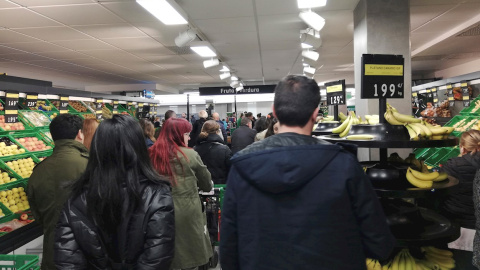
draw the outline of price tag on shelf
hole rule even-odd
[[[337,81],[329,82],[325,83],[325,84],[327,95],[327,105],[341,105],[346,104],[346,95],[345,80],[341,80]]]
[[[415,92],[412,92],[412,97],[417,97],[419,95]]]
[[[5,122],[8,123],[14,123],[18,122],[18,110],[5,110]]]
[[[26,106],[29,107],[36,107],[38,98],[38,95],[28,95],[27,93],[26,100]]]
[[[112,113],[114,114],[118,114],[118,106],[119,102],[117,101],[113,101],[113,109]]]
[[[5,104],[5,122],[8,123],[14,123],[18,122],[18,102],[19,96],[18,92],[8,92],[6,93]]]
[[[66,114],[68,113],[69,97],[67,96],[61,96],[60,99],[60,109],[59,107],[60,114]]]
[[[470,96],[467,82],[463,81],[461,83],[462,96],[463,104],[464,107],[469,107],[470,105]]]
[[[449,102],[449,106],[452,107],[454,106],[454,99],[453,88],[452,84],[446,84],[446,92]]]
[[[362,75],[361,94],[361,98],[368,99],[393,98],[404,98],[404,58],[400,55],[395,55],[363,54],[362,59]]]

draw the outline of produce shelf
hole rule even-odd
[[[43,235],[43,230],[39,223],[35,221],[15,230],[0,237],[0,253],[5,254],[9,253]]]
[[[26,125],[30,126],[31,128],[35,128],[48,127],[50,124],[51,120],[49,116],[42,111],[37,111],[19,110],[18,113],[19,119]]]
[[[35,270],[40,269],[39,262],[39,257],[36,255],[4,255],[0,254],[0,269],[5,270]]]
[[[29,152],[34,153],[40,151],[44,151],[52,149],[53,147],[48,140],[47,140],[37,132],[29,132],[31,133],[12,134],[11,136],[15,139],[18,144],[22,146]],[[28,138],[26,137],[35,138],[39,141],[43,142],[48,149],[36,150],[29,150],[27,147],[29,146],[24,145],[25,143],[20,142],[20,139]]]
[[[312,135],[318,136],[321,135],[328,135],[332,134],[332,130],[342,124],[340,123],[319,123],[317,127],[312,133]]]

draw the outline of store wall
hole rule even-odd
[[[237,103],[237,110],[238,112],[242,112],[246,111],[248,112],[252,112],[255,117],[259,113],[263,114],[261,115],[266,115],[272,111],[273,102],[267,101],[265,102],[253,102]]]

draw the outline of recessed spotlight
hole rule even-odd
[[[302,56],[311,60],[316,61],[319,59],[319,53],[314,51],[307,50],[303,50],[302,52]]]
[[[204,68],[209,68],[211,67],[218,66],[220,62],[219,59],[209,59],[211,60],[206,60],[203,62]]]
[[[197,35],[198,32],[196,30],[192,29],[188,29],[188,30],[180,34],[175,39],[175,44],[179,47],[183,47],[190,43],[191,42],[196,39]]]
[[[303,71],[305,72],[303,73],[306,73],[314,75],[316,70],[315,68],[308,66],[309,67],[304,67]]]
[[[303,32],[300,37],[301,41],[302,48],[307,49],[311,48],[316,49],[320,47],[322,43],[322,41],[320,37],[319,32],[312,29],[310,29],[308,30]],[[318,35],[315,34],[319,33],[318,34]]]
[[[230,69],[225,65],[223,65],[222,70],[221,68],[220,72],[230,72]]]
[[[223,80],[229,78],[231,76],[230,72],[225,72],[220,74],[220,79]]]

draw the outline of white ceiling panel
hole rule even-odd
[[[74,26],[74,28],[83,32],[89,35],[99,39],[116,38],[125,38],[144,37],[146,36],[143,32],[134,27],[129,24],[125,23],[119,24],[108,24],[100,25],[78,26]]]
[[[104,65],[106,66],[113,65],[101,60],[94,58],[85,58],[83,59],[73,59],[65,60],[66,61],[71,62],[71,63],[87,67],[96,67],[94,66]]]
[[[447,21],[437,21],[434,23],[430,23],[423,26],[412,32],[413,33],[436,33],[434,32],[441,34],[446,32],[454,28],[459,25],[466,20],[457,18],[457,20]]]
[[[411,4],[412,6],[410,12],[411,16],[410,18],[411,26],[411,30],[415,30],[417,28],[433,19],[451,9],[456,6],[454,4],[446,5],[430,5],[426,6],[422,5],[416,6],[418,5],[413,5],[414,0]]]
[[[216,19],[236,17],[250,16],[253,10],[252,1],[224,0],[198,1],[182,0],[178,0],[177,3],[181,6],[184,11],[192,15],[188,15],[190,20],[203,19]]]
[[[19,7],[19,6],[11,2],[4,0],[0,0],[0,9],[7,8],[12,8]]]
[[[215,47],[220,46],[243,46],[243,44],[249,44],[258,43],[257,36],[257,32],[255,31],[253,32],[247,32],[225,33],[219,33],[215,34],[215,36],[210,38],[209,40],[211,44]]]
[[[198,27],[201,28],[203,33],[214,38],[216,33],[221,33],[225,32],[229,33],[240,32],[249,32],[256,31],[255,22],[253,17],[233,17],[235,18],[216,19],[196,20],[195,22]]]
[[[42,42],[38,41],[36,42],[16,43],[12,44],[8,44],[9,47],[33,53],[42,52],[66,51],[69,50],[55,45],[46,42]]]
[[[293,14],[269,15],[261,16],[260,15],[258,19],[259,29],[260,32],[277,31],[281,30],[284,31],[295,31],[299,34],[300,30],[307,28],[306,24],[302,22],[298,16],[299,15],[295,13]]]
[[[102,3],[102,5],[128,22],[132,23],[139,22],[152,22],[159,21],[142,7],[134,1],[124,2]]]
[[[24,54],[25,52],[8,47],[8,45],[0,45],[0,55],[17,54]]]
[[[439,21],[448,21],[457,20],[460,18],[471,18],[479,14],[480,12],[480,2],[475,2],[477,3],[465,3],[455,7],[454,9],[449,11],[444,15],[436,19]]]
[[[40,52],[36,54],[40,54],[39,55],[55,59],[62,60],[81,59],[90,58],[90,57],[77,52],[71,51],[58,51],[56,52]]]
[[[0,44],[5,44],[23,42],[34,42],[39,40],[33,38],[16,32],[11,30],[0,30]]]
[[[104,39],[104,41],[114,46],[124,50],[129,50],[150,49],[156,49],[160,50],[164,48],[164,46],[160,43],[154,39],[149,37],[143,37],[139,38],[120,38],[108,39]]]
[[[36,38],[47,41],[71,40],[91,39],[86,35],[70,28],[62,26],[58,27],[33,28],[17,29],[16,31]]]
[[[64,5],[77,4],[93,3],[92,2],[92,0],[14,0],[12,1],[23,6],[29,7],[40,6]]]
[[[68,25],[81,25],[104,24],[110,24],[119,23],[123,22],[123,20],[98,4],[87,4],[83,5],[75,5],[59,6],[39,7],[35,7],[31,9],[50,18],[65,24]]]
[[[62,68],[72,67],[81,68],[81,67],[73,65],[67,62],[62,61],[48,60],[36,60],[32,61],[26,61],[26,63],[27,63],[39,66],[51,68],[57,68],[64,69]]]
[[[181,33],[187,31],[188,27],[184,25],[171,25],[167,26],[157,20],[158,21],[144,22],[136,22],[132,24],[143,32],[147,35],[152,37],[166,46],[175,46],[174,39]]]
[[[52,43],[74,50],[79,51],[102,50],[109,50],[114,49],[111,45],[107,44],[104,42],[94,39],[85,39],[83,40],[72,40],[54,41]]]
[[[24,53],[25,54],[14,54],[0,55],[1,58],[8,59],[14,61],[26,62],[30,61],[41,60],[48,60],[47,58],[37,55],[32,54],[28,54]]]
[[[46,18],[31,11],[23,8],[17,8],[15,9],[0,9],[0,27],[13,28],[38,27],[59,26],[58,23],[50,19]]]

